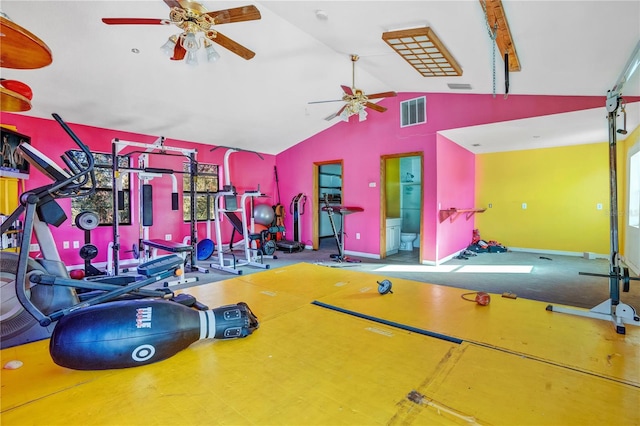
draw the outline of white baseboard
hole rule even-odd
[[[366,253],[353,251],[347,250],[345,250],[344,253],[346,255],[350,255],[360,257],[376,259],[380,259],[381,258],[379,254]]]
[[[543,254],[557,255],[574,256],[580,257],[591,258],[609,259],[609,254],[603,254],[588,252],[558,251],[560,250],[535,249],[531,248],[508,247],[508,251],[521,252],[525,252]]]

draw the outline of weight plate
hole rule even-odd
[[[97,255],[98,253],[98,249],[95,245],[91,244],[86,244],[81,247],[81,248],[79,252],[80,257],[84,260],[90,260],[94,259]]]
[[[263,250],[264,250],[264,254],[269,256],[274,254],[276,252],[277,248],[276,244],[273,240],[269,240],[264,243]]]
[[[212,240],[208,239],[203,239],[197,243],[197,261],[203,261],[209,259],[213,253],[215,249],[215,244]]]
[[[77,215],[75,221],[76,226],[82,230],[88,231],[96,228],[99,224],[99,217],[96,212],[90,211],[84,211]]]

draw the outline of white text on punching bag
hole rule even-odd
[[[147,307],[145,308],[140,308],[136,309],[136,328],[151,328],[152,312],[152,307]]]

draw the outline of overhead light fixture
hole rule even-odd
[[[435,77],[458,76],[462,76],[462,69],[430,27],[422,27],[418,28],[386,32],[382,34],[382,39],[415,69],[424,77]]]
[[[180,44],[186,52],[184,58],[186,63],[191,66],[197,66],[199,62],[198,59],[198,52],[202,46],[204,49],[207,62],[216,62],[220,57],[210,40],[217,38],[218,33],[211,28],[215,23],[214,18],[207,14],[205,9],[197,3],[190,3],[189,8],[184,8],[172,7],[170,14],[170,22],[184,30],[183,33],[170,36],[166,43],[160,47],[162,52],[174,59],[182,59],[174,57],[176,45]]]
[[[358,93],[356,96],[350,100],[346,101],[347,103],[344,107],[339,115],[343,121],[348,122],[350,117],[353,115],[358,115],[359,122],[365,121],[368,114],[365,107],[366,100],[363,101],[362,98],[358,98]],[[363,92],[360,92],[361,97]]]

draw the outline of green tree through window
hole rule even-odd
[[[94,211],[99,217],[99,225],[113,225],[113,207],[112,184],[112,155],[103,153],[92,153],[94,158],[95,166],[94,170],[96,183],[95,193],[89,196],[72,198],[71,205],[72,220],[75,224],[75,217],[79,214],[87,210]],[[119,224],[131,225],[130,181],[128,173],[122,173],[122,190],[124,194],[124,206],[120,206],[121,210],[118,212],[119,218]],[[71,151],[80,165],[86,165],[86,157],[83,151]],[[130,167],[129,162],[129,157],[119,157],[119,167]]]
[[[218,192],[218,165],[198,163],[196,167],[197,169],[197,176],[195,179],[196,203],[196,217],[198,221],[214,220],[213,195]],[[183,198],[183,218],[186,223],[190,220],[190,212],[191,204],[190,189],[189,162],[183,164]]]

